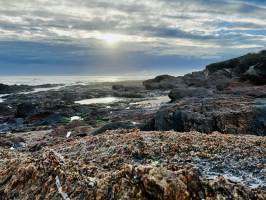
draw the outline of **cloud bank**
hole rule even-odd
[[[38,73],[89,73],[126,73],[140,70],[149,71],[160,71],[164,70],[175,71],[181,70],[186,71],[201,67],[210,62],[240,55],[252,51],[257,51],[265,48],[266,38],[266,3],[256,0],[149,0],[118,0],[114,1],[106,0],[62,0],[58,1],[38,0],[29,1],[25,0],[0,0],[0,73],[9,73],[31,72]],[[119,37],[119,42],[114,46],[110,46],[102,39],[111,34]]]

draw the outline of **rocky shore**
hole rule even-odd
[[[170,132],[141,132],[137,130],[118,130],[107,132],[98,136],[90,136],[80,139],[56,139],[64,136],[46,134],[58,141],[37,151],[30,153],[26,147],[23,151],[11,151],[4,148],[0,148],[1,183],[0,192],[2,199],[46,199],[131,199],[251,199],[266,199],[265,185],[266,181],[265,177],[266,167],[265,159],[266,141],[265,137],[225,135],[215,133],[208,135],[195,132],[182,133]],[[35,142],[40,139],[30,137]]]
[[[265,84],[266,76],[266,52],[264,51],[255,54],[250,54],[234,59],[219,63],[208,65],[205,70],[188,74],[182,77],[162,76],[144,82],[145,87],[149,89],[170,89],[169,97],[173,103],[160,109],[148,125],[148,130],[165,130],[188,131],[196,130],[205,133],[216,131],[224,133],[237,134],[245,134],[266,135],[266,88]]]
[[[164,75],[145,81],[127,81],[112,83],[104,83],[65,85],[46,85],[32,86],[16,85],[12,86],[0,85],[1,98],[0,105],[0,199],[198,199],[266,199],[266,82],[266,50],[255,54],[248,54],[238,58],[206,66],[204,70],[178,77]]]

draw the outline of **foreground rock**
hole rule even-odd
[[[166,132],[146,132],[118,130],[110,132],[97,136],[88,136],[82,139],[66,141],[48,146],[33,153],[27,151],[10,150],[4,147],[0,148],[0,194],[2,199],[90,199],[224,199],[266,199],[265,158],[266,141],[264,137],[252,136],[244,136],[222,135],[218,133],[207,135],[195,132],[186,133]]]

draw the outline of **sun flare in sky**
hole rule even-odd
[[[103,41],[107,44],[113,46],[119,43],[120,41],[121,43],[122,38],[123,37],[117,34],[104,34],[100,36],[99,39]]]
[[[23,0],[0,0],[0,75],[17,73],[22,74],[52,74],[56,73],[61,74],[84,73],[109,73],[120,72],[123,68],[123,73],[144,71],[148,73],[152,72],[157,74],[184,71],[188,72],[202,69],[208,64],[240,56],[250,52],[257,52],[266,48],[266,0],[144,0],[140,1],[134,0],[117,0],[113,1],[107,0],[62,0],[58,1],[38,0],[31,1]]]

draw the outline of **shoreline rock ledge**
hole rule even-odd
[[[142,130],[174,130],[182,132],[185,131],[198,131],[207,133],[215,131],[231,134],[253,134],[266,136],[266,51],[260,51],[262,52],[249,54],[233,59],[208,65],[204,70],[187,74],[183,76],[176,77],[164,75],[143,82],[143,85],[150,90],[171,90],[168,95],[172,103],[162,107],[146,125]]]

